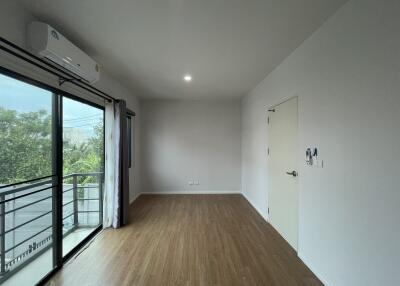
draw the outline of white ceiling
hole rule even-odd
[[[107,72],[112,74],[141,98],[182,98],[189,99],[212,98],[237,98],[245,94],[257,84],[343,4],[347,0],[145,0],[21,0],[26,8],[31,11],[37,18],[52,25],[99,62]],[[183,82],[182,78],[185,73],[193,74],[193,80],[190,84]]]

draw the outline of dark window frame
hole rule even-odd
[[[57,187],[53,193],[55,196],[53,200],[54,207],[53,220],[54,237],[53,240],[53,269],[42,278],[36,285],[42,285],[51,279],[52,276],[58,272],[67,261],[73,256],[98,233],[102,230],[102,223],[95,229],[69,252],[64,257],[62,253],[62,196],[57,195],[62,187],[62,179],[63,173],[62,158],[62,98],[66,97],[91,106],[101,109],[104,115],[105,107],[98,104],[78,96],[45,83],[33,78],[14,71],[4,67],[0,66],[0,74],[4,75],[23,82],[43,89],[53,93],[53,106],[52,119],[56,126],[55,127],[53,155],[53,168],[58,181]],[[104,169],[104,160],[105,152],[103,152],[103,171]],[[105,136],[103,136],[103,146],[105,146]]]

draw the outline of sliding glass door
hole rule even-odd
[[[4,285],[31,285],[37,282],[53,269],[53,235],[54,231],[53,216],[53,194],[56,183],[55,167],[53,159],[55,150],[53,144],[54,139],[53,128],[54,121],[53,106],[55,95],[48,91],[6,76],[0,75],[0,256],[0,283],[10,277]],[[20,275],[12,277],[17,271]]]
[[[102,197],[104,154],[104,111],[96,107],[64,97],[63,102],[63,256],[66,255],[102,223]]]
[[[60,91],[12,73],[6,76],[0,74],[0,285],[34,285],[55,269],[61,267],[62,263],[87,240],[88,236],[100,229],[102,222],[102,199],[104,160],[104,111],[102,107],[87,102],[79,101]]]

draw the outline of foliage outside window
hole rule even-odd
[[[50,175],[52,171],[52,140],[51,136],[52,124],[51,115],[45,110],[41,110],[34,112],[20,112],[0,107],[0,184],[9,184],[13,183]],[[63,141],[63,174],[78,173],[86,173],[102,171],[103,150],[103,122],[98,122],[93,129],[93,136],[83,143],[72,143],[68,141]],[[78,184],[83,184],[95,182],[94,177],[88,177],[84,178],[79,178]],[[72,183],[72,179],[66,179],[64,183]]]

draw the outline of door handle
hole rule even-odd
[[[298,173],[295,171],[291,171],[293,172],[286,172],[286,174],[291,175],[294,177],[297,177]]]

